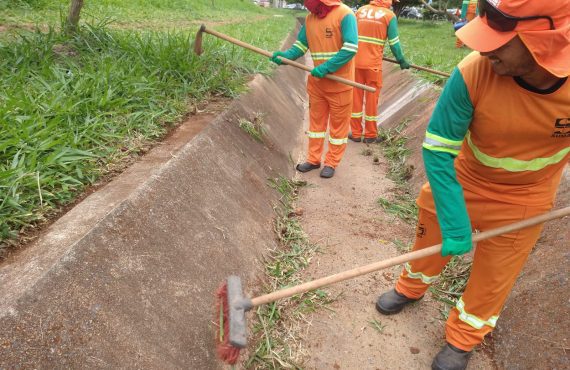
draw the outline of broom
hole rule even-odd
[[[219,329],[216,336],[217,352],[221,360],[230,364],[236,364],[241,349],[247,347],[247,340],[245,312],[257,306],[290,297],[366,274],[407,262],[415,260],[441,252],[441,243],[427,248],[401,255],[396,257],[366,265],[295,286],[283,289],[251,299],[243,295],[241,280],[238,276],[231,276],[222,284],[217,293],[217,306],[216,320]],[[474,243],[556,219],[570,215],[570,206],[484,232],[472,234],[472,239]]]

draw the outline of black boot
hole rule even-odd
[[[448,343],[447,343],[435,357],[432,363],[432,370],[462,370],[466,369],[469,359],[471,355],[471,352],[464,351]]]
[[[313,164],[309,162],[305,162],[301,164],[297,164],[296,168],[299,172],[303,172],[303,173],[316,169],[320,168],[320,164]]]
[[[373,143],[381,143],[383,141],[382,138],[378,137],[374,138],[365,138],[364,137],[363,142],[368,144]]]
[[[360,136],[359,137],[355,137],[351,134],[353,133],[349,133],[348,135],[348,139],[350,139],[352,141],[357,142],[361,142],[361,140],[362,140]]]
[[[399,312],[408,304],[417,301],[423,297],[416,299],[411,299],[398,292],[394,289],[389,291],[382,294],[378,299],[376,303],[376,309],[381,313],[385,315],[395,314]]]
[[[331,178],[334,176],[335,170],[335,169],[329,166],[324,166],[320,173],[320,177],[327,178]]]

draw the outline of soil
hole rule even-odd
[[[402,268],[397,266],[392,268],[343,282],[327,288],[332,297],[339,297],[330,306],[330,310],[320,310],[309,317],[308,324],[300,340],[307,353],[305,367],[311,369],[428,369],[433,358],[444,343],[444,322],[440,313],[441,303],[434,300],[428,292],[422,301],[393,316],[383,316],[376,311],[374,304],[379,294],[392,288]],[[301,191],[298,206],[303,209],[302,226],[312,242],[318,243],[321,247],[320,252],[313,260],[310,267],[303,273],[302,280],[307,281],[401,254],[392,242],[397,239],[406,243],[413,242],[414,227],[384,212],[377,204],[378,197],[389,197],[395,187],[394,183],[386,177],[387,167],[386,159],[381,158],[378,164],[373,163],[372,157],[360,154],[368,144],[349,142],[344,158],[333,179],[321,179],[317,170],[299,176],[310,184]],[[477,350],[470,360],[469,369],[491,369],[496,368],[486,351]]]

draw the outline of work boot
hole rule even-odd
[[[417,299],[411,299],[398,292],[394,289],[391,290],[382,294],[378,299],[376,303],[376,310],[383,314],[388,315],[395,314],[401,311],[407,304],[420,300],[423,296]]]
[[[349,133],[348,136],[349,139],[355,142],[361,142],[361,140],[362,140],[360,136],[356,137],[353,136],[352,133]]]
[[[373,138],[365,138],[364,137],[363,142],[368,144],[371,143],[378,143],[382,142],[382,139],[380,137],[377,137]]]
[[[320,173],[320,177],[327,178],[331,178],[334,176],[335,170],[335,169],[329,166],[324,166]]]
[[[320,164],[313,164],[309,162],[305,162],[301,164],[297,164],[296,168],[297,170],[298,171],[303,173],[316,169],[320,168]]]
[[[472,352],[464,351],[448,343],[447,343],[435,357],[432,363],[432,370],[462,370],[466,369],[471,353]]]

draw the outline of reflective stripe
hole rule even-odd
[[[320,138],[325,138],[326,134],[326,132],[314,132],[308,131],[306,132],[309,138],[319,139]]]
[[[486,321],[474,315],[470,314],[465,311],[465,305],[461,297],[456,304],[456,308],[459,312],[459,319],[476,329],[481,329],[485,325],[489,326],[494,328],[499,317],[500,316],[492,316]]]
[[[399,38],[398,36],[392,39],[389,39],[388,41],[390,45],[396,45],[394,44],[399,43]]]
[[[386,41],[387,40],[382,39],[365,36],[360,35],[359,34],[358,39],[359,42],[370,43],[378,45],[384,45]]]
[[[293,46],[298,48],[299,49],[305,54],[308,49],[308,47],[298,40],[293,44]]]
[[[327,60],[332,58],[336,53],[337,52],[315,52],[311,51],[311,56],[313,60]]]
[[[426,131],[425,138],[422,147],[429,150],[436,151],[446,152],[457,156],[461,147],[462,141],[458,141],[452,140],[436,135],[430,133]]]
[[[365,116],[365,120],[368,121],[377,121],[379,118],[379,116]]]
[[[481,152],[471,141],[470,133],[468,130],[467,137],[467,142],[475,157],[483,164],[489,167],[503,169],[510,172],[535,171],[541,170],[550,165],[558,163],[565,158],[565,157],[570,151],[570,147],[563,149],[557,153],[550,157],[538,158],[526,161],[508,157],[502,158],[495,158]]]
[[[363,112],[355,112],[357,113],[352,113],[351,116],[351,118],[362,118],[363,116]]]
[[[423,283],[428,284],[430,284],[434,282],[439,276],[440,275],[430,276],[424,275],[423,273],[419,272],[412,272],[411,269],[411,265],[408,263],[404,263],[404,267],[407,272],[409,277],[413,279],[420,279]]]
[[[351,52],[356,53],[358,49],[358,45],[352,44],[353,43],[344,42],[342,47],[341,50],[345,50]]]
[[[347,143],[348,139],[349,138],[345,138],[339,139],[333,138],[329,136],[329,142],[334,145],[342,145]]]

